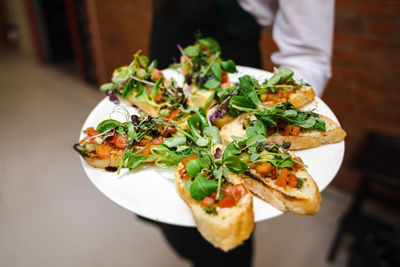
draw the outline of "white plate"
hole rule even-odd
[[[123,207],[137,214],[150,219],[166,223],[183,226],[195,226],[194,220],[189,209],[177,193],[173,181],[173,171],[161,169],[153,165],[149,164],[133,171],[123,170],[120,175],[95,168],[89,165],[82,158],[82,163],[85,171],[92,183],[106,196]],[[296,152],[308,166],[308,171],[315,180],[321,191],[333,180],[341,165],[344,154],[344,141],[338,143]],[[88,127],[95,126],[103,120],[109,118],[115,105],[105,98],[92,111],[82,127],[82,131]],[[283,213],[267,203],[254,196],[254,210],[256,222],[272,218]],[[248,74],[262,80],[271,76],[271,73],[261,70],[245,67],[238,67],[239,74],[230,75],[231,81],[236,82],[241,75]],[[321,99],[317,97],[311,104],[307,105],[304,109],[311,109],[315,108],[317,112],[327,116],[337,122],[335,115]],[[182,85],[183,79],[181,73],[168,69],[163,71],[164,75],[169,78],[173,77]],[[137,114],[136,110],[127,102],[122,101],[122,106],[126,107],[130,114]],[[115,112],[110,116],[121,121],[126,121],[125,117]],[[80,137],[84,137],[83,132]]]

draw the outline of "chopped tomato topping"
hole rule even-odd
[[[284,136],[288,136],[290,135],[294,136],[298,136],[298,135],[300,132],[301,128],[298,126],[288,125],[287,124],[281,134]]]
[[[191,155],[189,156],[191,157],[185,157],[182,161],[182,165],[183,163],[185,170],[186,168],[186,166],[187,162],[188,162],[193,159],[197,158],[197,155],[193,154]]]
[[[152,76],[153,80],[157,82],[163,75],[163,73],[159,70],[155,68],[153,68],[152,71]]]
[[[159,131],[162,132],[162,137],[167,137],[170,133],[173,134],[177,132],[177,131],[176,127],[172,126],[167,126],[166,130],[165,127],[165,125],[160,125],[159,127]]]
[[[267,176],[268,173],[271,172],[274,167],[271,163],[267,162],[258,162],[260,163],[256,163],[255,169],[257,173],[264,177]]]
[[[87,135],[90,137],[100,134],[100,132],[99,132],[92,127],[88,127],[87,130]]]
[[[300,164],[295,162],[293,162],[293,168],[296,170],[301,169],[304,167]],[[299,157],[294,157],[294,160],[296,160],[302,163],[303,163],[302,159]]]
[[[121,135],[118,135],[116,139],[114,144],[115,146],[116,147],[120,149],[125,149],[127,145],[127,141],[125,136]]]
[[[139,146],[146,146],[147,144],[150,140],[146,138],[142,138],[138,143]]]
[[[112,144],[114,144],[116,142],[117,138],[117,136],[118,136],[115,132],[114,135],[109,137],[107,137],[106,142]]]
[[[145,156],[147,156],[151,154],[151,147],[154,145],[159,145],[163,144],[163,139],[158,137],[154,137],[150,142],[148,146],[143,149],[142,154]]]
[[[215,203],[215,199],[211,197],[207,196],[202,200],[201,206],[204,208],[208,206],[214,205]]]
[[[102,159],[109,158],[110,158],[111,154],[111,147],[109,145],[101,144],[102,145],[98,145],[95,147],[96,153],[97,156]]]
[[[298,184],[297,178],[295,174],[291,173],[289,176],[288,183],[289,186],[293,187],[297,187],[297,182]]]
[[[171,120],[175,120],[175,119],[179,114],[180,110],[178,108],[177,110],[173,110],[169,113],[168,118]]]
[[[247,190],[244,184],[237,184],[235,185],[229,185],[225,187],[224,188],[224,192],[229,195],[230,194],[235,196],[236,201],[239,201],[247,192]]]
[[[285,188],[287,183],[288,169],[286,168],[282,168],[280,171],[279,175],[277,179],[276,184],[277,185],[281,187]]]
[[[229,208],[235,206],[236,206],[236,201],[234,195],[230,194],[228,195],[227,195],[220,201],[219,201],[217,205],[221,208]]]
[[[158,92],[155,97],[154,100],[156,103],[160,103],[163,102],[163,97],[162,93]]]
[[[224,73],[221,77],[221,84],[223,84],[229,82],[228,80],[228,76],[227,73]]]
[[[190,180],[190,175],[189,177],[188,173],[184,173],[182,178],[183,178],[184,181]]]

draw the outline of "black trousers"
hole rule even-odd
[[[183,47],[193,44],[195,40],[194,34],[199,31],[203,37],[210,37],[215,39],[220,43],[223,59],[232,59],[239,65],[261,68],[261,57],[259,47],[260,29],[251,30],[243,34],[232,34],[221,21],[221,17],[215,5],[216,0],[204,0],[200,1],[186,0],[153,0],[153,21],[150,45],[151,58],[158,60],[158,68],[162,69],[167,67],[174,61],[179,62],[180,54],[176,45],[179,44]],[[166,239],[177,254],[184,258],[191,260],[194,267],[208,267],[239,266],[244,267],[251,266],[251,262],[253,247],[253,238],[251,237],[240,246],[227,253],[215,248],[200,235],[196,228],[181,227],[152,221],[139,217],[144,220],[152,223],[161,229]]]
[[[142,217],[138,216],[142,220],[151,223],[160,228],[165,238],[178,255],[191,261],[194,267],[225,267],[223,266],[231,267],[235,266],[246,267],[251,266],[253,247],[253,235],[241,245],[228,252],[224,252],[221,250],[216,248],[204,239],[197,230],[195,227],[183,227],[152,221]]]

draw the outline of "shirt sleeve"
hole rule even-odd
[[[280,50],[271,54],[271,59],[274,64],[280,67],[288,67],[292,68],[295,74],[295,79],[302,79],[313,87],[317,96],[322,96],[325,86],[331,75],[331,64],[334,15],[334,0],[279,0],[279,4],[273,24],[273,39]]]

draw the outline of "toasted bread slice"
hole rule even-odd
[[[311,102],[315,97],[315,93],[312,87],[308,86],[304,86],[299,89],[297,89],[295,93],[291,93],[288,98],[283,98],[279,101],[265,101],[262,103],[266,106],[270,106],[283,102],[288,101],[293,104],[296,108],[300,108]]]
[[[254,227],[254,219],[252,195],[249,193],[245,194],[240,200],[237,206],[229,208],[217,208],[218,214],[215,215],[207,213],[201,206],[201,202],[192,199],[186,187],[182,178],[179,174],[179,169],[183,168],[182,162],[175,171],[175,183],[179,194],[191,210],[199,231],[206,240],[224,251],[228,251],[243,243],[250,235]],[[231,174],[228,180],[234,184],[244,183],[238,175]]]
[[[336,143],[342,141],[346,135],[346,133],[339,125],[329,118],[322,115],[318,116],[326,122],[326,131],[322,132],[317,130],[309,129],[302,129],[298,136],[283,136],[278,132],[268,136],[269,139],[279,144],[283,142],[291,142],[290,150],[298,150],[316,147],[326,144]],[[246,137],[246,131],[244,125],[247,125],[251,121],[256,120],[256,118],[253,114],[245,113],[239,116],[235,119],[222,127],[220,134],[224,141],[228,143],[233,142],[232,136],[242,137]]]
[[[87,146],[85,146],[83,150],[76,148],[78,144],[74,146],[75,150],[80,153],[83,158],[85,159],[88,164],[96,168],[102,168],[108,170],[117,170],[121,162],[124,151],[123,149],[118,149],[114,147],[111,148],[111,156],[108,158],[100,158],[96,153],[96,146],[99,144],[91,144]],[[143,162],[154,162],[155,160],[156,159],[150,157]]]
[[[265,178],[260,175],[253,169],[250,170],[244,174],[240,175],[250,191],[276,208],[284,212],[292,212],[301,215],[313,215],[317,213],[322,199],[318,188],[315,182],[308,172],[303,168],[296,171],[295,175],[303,180],[303,184],[301,188],[298,188],[286,186],[286,189],[275,184],[275,180],[269,178]]]

